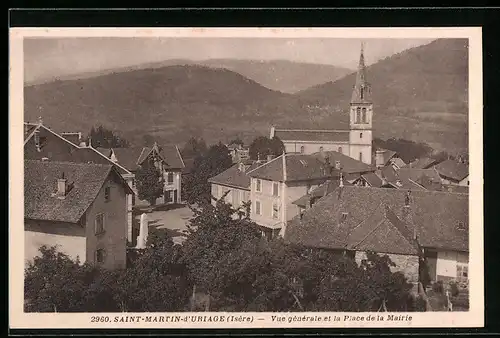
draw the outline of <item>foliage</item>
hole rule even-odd
[[[181,152],[182,157],[187,159],[196,158],[205,154],[207,150],[207,146],[205,142],[202,138],[198,139],[194,137],[191,137],[186,143],[180,152]]]
[[[129,142],[119,136],[114,134],[114,132],[100,125],[96,128],[92,127],[89,134],[90,141],[93,147],[114,148],[126,148],[130,146]]]
[[[225,145],[219,142],[219,143],[210,147],[205,154],[195,158],[191,175],[185,178],[183,195],[190,204],[197,203],[209,203],[211,199],[211,189],[209,181],[208,183],[209,178],[213,177],[226,170],[232,166],[232,160],[229,151]]]
[[[239,137],[235,137],[237,138],[231,140],[228,144],[230,145],[234,144],[235,145],[239,145],[243,146],[244,144],[243,139],[242,141]]]
[[[374,149],[381,148],[385,149],[392,150],[398,153],[401,158],[405,163],[409,163],[413,161],[418,158],[429,156],[432,154],[433,150],[430,146],[424,143],[418,143],[410,140],[390,138],[391,139],[383,140],[376,137],[373,141],[373,145]]]
[[[271,139],[263,136],[259,136],[250,144],[249,151],[249,155],[251,159],[256,160],[261,159],[265,159],[269,155],[280,156],[284,151],[284,147],[283,143],[279,138],[275,137]]]
[[[151,161],[145,161],[141,167],[137,171],[135,176],[138,195],[140,199],[148,201],[151,205],[155,205],[156,199],[162,196],[163,192],[164,183],[162,174],[155,166]]]
[[[152,135],[148,134],[144,134],[142,137],[143,146],[148,147],[150,147],[154,145],[155,139]]]

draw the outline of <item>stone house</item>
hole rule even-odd
[[[41,119],[36,123],[24,123],[24,159],[33,160],[39,160],[58,161],[80,163],[90,163],[108,165],[112,165],[128,184],[132,188],[133,182],[134,174],[129,170],[120,164],[112,161],[109,157],[91,146],[87,146],[85,142],[75,143],[82,138],[80,133],[64,133],[60,135],[44,125]],[[127,197],[128,223],[130,228],[132,225],[132,212],[134,195],[133,190]]]
[[[457,160],[450,159],[437,164],[434,168],[439,174],[441,178],[442,183],[446,185],[450,185],[469,186],[469,170],[468,165]]]
[[[41,245],[52,246],[56,245],[58,250],[74,259],[79,258],[81,262],[90,262],[110,269],[125,268],[126,264],[127,220],[127,196],[133,192],[113,165],[107,164],[78,163],[35,160],[24,160],[25,260],[29,261],[39,254],[38,250]]]
[[[297,208],[292,202],[320,185],[329,179],[339,179],[339,170],[327,165],[311,155],[293,154],[283,154],[247,172],[251,179],[250,189],[251,211],[251,219],[261,226],[261,230],[266,237],[272,237],[284,234],[286,222],[298,214]]]
[[[468,262],[468,194],[421,190],[417,191],[353,186],[339,187],[316,201],[311,207],[288,222],[285,240],[290,243],[299,244],[314,248],[352,252],[358,263],[370,251],[389,256],[396,265],[393,270],[403,272],[412,283],[427,278],[431,281],[467,278]]]

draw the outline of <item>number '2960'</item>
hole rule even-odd
[[[110,318],[107,316],[92,316],[91,318],[91,322],[110,322]]]

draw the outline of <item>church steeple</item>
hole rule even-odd
[[[356,80],[351,99],[351,104],[366,103],[371,103],[371,87],[366,78],[366,71],[364,55],[364,46],[362,42],[361,49]]]

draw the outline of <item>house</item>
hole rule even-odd
[[[382,188],[392,188],[406,190],[427,190],[422,185],[412,179],[410,175],[401,172],[401,169],[397,170],[392,166],[388,166],[381,168],[377,173],[382,180]]]
[[[370,173],[376,171],[375,167],[372,166],[336,151],[324,151],[316,153],[311,154],[321,162],[328,166],[332,166],[337,169],[342,171],[344,180],[351,183],[362,175]]]
[[[375,151],[375,156],[374,160],[376,168],[380,169],[381,168],[386,166],[391,165],[396,169],[400,169],[406,165],[399,155],[396,151],[380,148]]]
[[[249,147],[247,147],[240,143],[232,143],[225,146],[228,148],[228,149],[232,159],[233,164],[234,163],[239,163],[240,161],[244,161],[249,159]]]
[[[25,160],[24,165],[25,259],[28,261],[39,254],[38,248],[43,245],[52,246],[57,244],[58,250],[67,254],[74,259],[79,258],[81,262],[88,262],[112,269],[125,267],[126,261],[127,226],[127,196],[133,192],[113,165],[107,164],[74,163],[45,160]]]
[[[340,171],[311,155],[295,154],[283,154],[247,172],[251,179],[250,198],[252,203],[251,210],[251,219],[261,226],[262,232],[267,237],[273,237],[283,233],[286,222],[299,213],[293,202],[329,179],[338,180]]]
[[[456,160],[449,159],[442,162],[436,165],[435,169],[439,174],[441,178],[442,183],[448,185],[469,186],[469,172],[468,165],[465,164]]]
[[[336,189],[320,199],[310,208],[287,223],[285,242],[303,245],[307,247],[348,253],[360,262],[369,251],[388,255],[396,265],[393,270],[401,271],[413,282],[420,281],[425,273],[431,281],[456,279],[463,280],[467,279],[468,263],[468,194],[442,192],[421,190],[417,191],[352,186],[336,187]]]
[[[426,157],[422,157],[422,158],[417,159],[407,165],[408,168],[421,169],[427,169],[431,168],[436,165],[438,161],[434,159]]]
[[[271,127],[270,138],[277,137],[283,142],[286,153],[292,153],[311,154],[323,151],[335,151],[370,165],[372,164],[372,143],[373,103],[372,98],[371,85],[367,82],[363,48],[361,50],[356,80],[353,90],[350,102],[349,113],[346,114],[349,118],[348,128],[332,130],[288,129],[278,128],[275,126]]]
[[[65,138],[44,125],[42,119],[36,123],[24,123],[24,160],[43,160],[82,163],[88,163],[108,165],[113,165],[127,183],[132,187],[134,175],[132,172],[116,162],[113,162],[110,158],[91,146],[84,145],[85,143],[78,145],[72,142],[70,138]],[[127,196],[128,210],[128,223],[131,230],[132,227],[132,211],[134,200],[134,193],[133,192]]]
[[[246,174],[250,171],[261,165],[261,164],[255,161],[242,161],[239,163],[234,165],[223,172],[209,179],[209,183],[211,184],[211,193],[214,198],[219,199],[225,196],[225,202],[231,204],[235,209],[243,206],[243,202],[250,202],[250,190],[251,178]]]
[[[361,186],[372,187],[376,187],[380,188],[381,187],[386,186],[386,182],[378,175],[374,172],[368,172],[370,173],[363,174],[353,182],[354,185]]]

